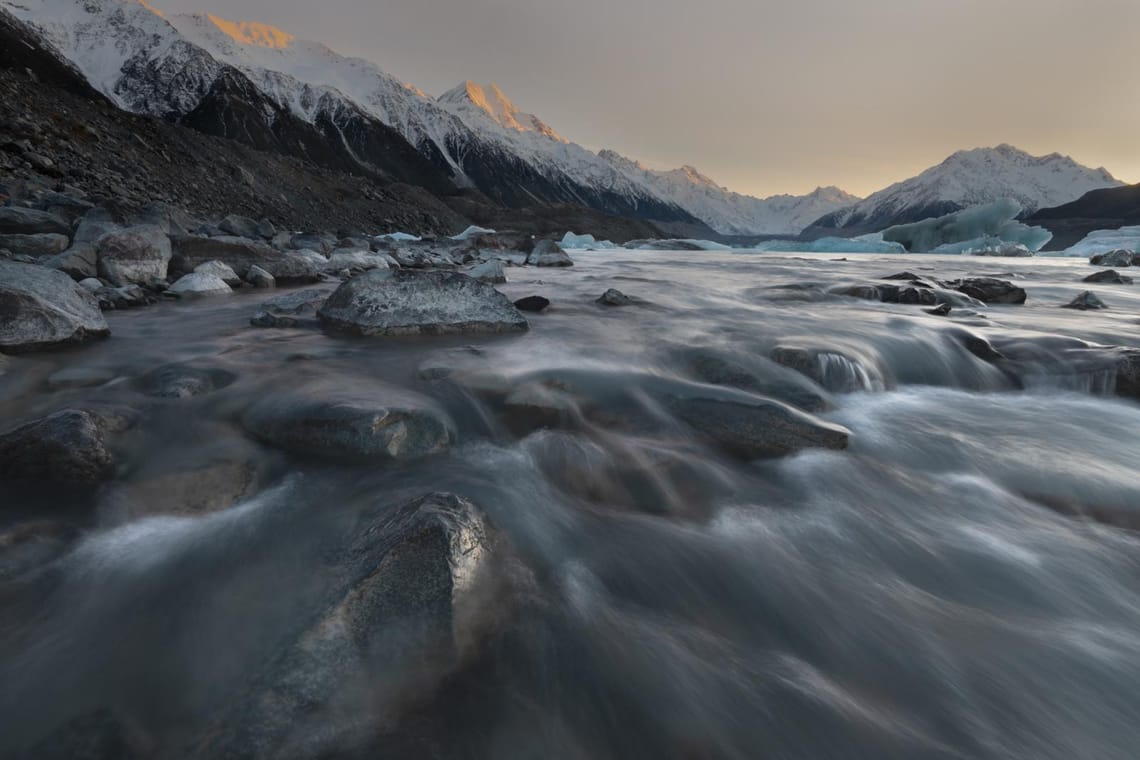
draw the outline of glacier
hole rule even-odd
[[[901,243],[908,252],[964,252],[970,248],[992,248],[996,245],[1020,244],[1035,253],[1052,239],[1052,233],[1043,228],[1030,226],[1017,221],[1017,217],[1022,211],[1022,205],[1014,199],[1006,198],[984,205],[966,209],[932,219],[890,227],[882,232],[884,241]],[[962,250],[950,250],[955,246],[961,246]]]
[[[873,233],[853,238],[825,237],[812,241],[775,240],[762,242],[753,248],[754,250],[766,252],[806,253],[906,253],[906,249],[899,243],[883,241],[881,233]]]
[[[561,245],[563,249],[572,250],[610,250],[619,248],[621,247],[608,240],[599,241],[593,235],[589,234],[578,235],[572,232],[567,232],[561,240]]]
[[[496,230],[481,227],[476,225],[472,225],[460,233],[450,238],[451,240],[460,241],[466,241],[474,237],[482,235],[492,235],[496,234]]]
[[[1120,249],[1136,252],[1140,251],[1140,226],[1131,226],[1114,229],[1098,230],[1090,233],[1083,239],[1059,255],[1087,257]]]

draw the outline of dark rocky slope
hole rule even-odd
[[[1062,250],[1072,246],[1093,231],[1103,229],[1116,229],[1123,226],[1140,225],[1140,184],[1091,191],[1077,200],[1057,207],[1040,210],[1027,218],[1028,223],[1042,226],[1054,233],[1054,238],[1044,250]]]

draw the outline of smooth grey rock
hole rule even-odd
[[[1107,269],[1093,274],[1083,278],[1082,282],[1095,283],[1120,284],[1133,284],[1133,278],[1123,275],[1112,269]]]
[[[371,270],[390,268],[386,258],[372,253],[366,250],[349,250],[337,249],[332,252],[324,266],[324,271],[339,271],[345,269]]]
[[[850,432],[845,428],[819,419],[776,401],[756,396],[732,398],[710,397],[671,397],[667,399],[668,408],[681,420],[728,451],[748,458],[779,457],[813,447],[839,450],[847,448]]]
[[[182,399],[204,395],[226,387],[233,383],[236,377],[233,373],[221,369],[196,367],[188,364],[173,364],[163,366],[149,372],[136,380],[135,385],[139,390],[147,395],[159,398]]]
[[[499,551],[496,531],[481,510],[469,501],[450,494],[434,493],[400,505],[381,504],[361,512],[343,533],[345,539],[326,553],[327,560],[313,570],[319,577],[331,579],[309,615],[300,615],[289,629],[279,631],[266,648],[264,664],[241,692],[219,706],[217,722],[193,753],[194,757],[290,758],[376,755],[366,750],[369,742],[402,714],[408,697],[460,665],[462,649],[479,634],[480,599],[492,590]]]
[[[37,233],[33,234],[0,234],[0,248],[8,249],[13,255],[30,257],[34,259],[40,259],[57,255],[66,250],[70,244],[70,240],[67,235],[48,233]]]
[[[221,295],[230,295],[233,291],[229,284],[219,276],[207,273],[194,272],[180,278],[170,286],[166,292],[179,297],[187,297]]]
[[[17,206],[0,206],[0,235],[16,235],[55,234],[67,236],[72,232],[70,226],[65,220],[54,214],[45,211]]]
[[[450,422],[432,400],[402,389],[375,384],[364,390],[346,390],[332,382],[269,394],[249,408],[243,418],[244,427],[253,436],[274,447],[297,454],[346,461],[370,461],[381,462],[412,459],[440,452],[449,446],[452,435]]]
[[[222,280],[232,288],[240,287],[242,283],[241,279],[230,266],[220,261],[214,260],[197,266],[194,270],[194,273],[206,275],[211,275]]]
[[[1090,257],[1090,264],[1101,266],[1116,267],[1128,267],[1135,266],[1136,253],[1130,250],[1119,249],[1095,255]]]
[[[257,288],[267,289],[276,287],[276,279],[269,272],[256,265],[252,265],[249,269],[245,276],[247,282]]]
[[[61,272],[34,265],[0,261],[0,351],[11,352],[37,350],[109,336],[110,331],[96,301],[89,292],[77,286],[71,278]]]
[[[237,237],[246,238],[258,238],[262,237],[259,233],[259,226],[257,222],[251,219],[237,215],[229,215],[218,223],[218,228],[225,234]]]
[[[264,218],[257,222],[255,231],[258,237],[271,242],[278,234],[277,229],[269,219]]]
[[[451,271],[417,271],[400,269],[369,272],[345,282],[331,295],[317,313],[322,325],[329,329],[362,336],[509,332],[529,329],[527,321],[505,296],[490,286],[460,273]]]
[[[502,263],[498,261],[487,261],[474,267],[467,272],[468,276],[488,284],[499,284],[506,283],[507,279],[505,273]]]
[[[42,418],[0,436],[0,479],[20,481],[42,481],[46,483],[70,486],[92,486],[108,480],[114,475],[115,461],[105,441],[106,425],[101,418],[87,411],[68,409]]]
[[[94,293],[105,287],[105,283],[94,277],[89,277],[78,282],[78,285],[90,293]]]
[[[153,303],[156,299],[150,295],[139,286],[131,284],[119,287],[102,287],[94,293],[101,309],[105,310],[128,309],[142,307]]]
[[[101,208],[94,208],[85,214],[76,229],[73,239],[73,243],[88,243],[95,244],[103,237],[109,233],[122,229],[122,226],[116,223],[112,215],[108,210]]]
[[[329,254],[336,246],[337,239],[331,236],[311,234],[300,234],[292,236],[290,243],[290,247],[297,250],[302,250],[307,249],[316,251],[322,254]]]
[[[1108,307],[1096,294],[1090,291],[1084,291],[1078,295],[1069,303],[1063,306],[1063,308],[1085,311],[1107,309]]]
[[[327,297],[326,292],[319,290],[304,290],[289,293],[270,299],[262,303],[257,312],[251,319],[251,325],[258,327],[289,328],[317,325],[316,312]]]
[[[573,266],[573,262],[558,242],[551,240],[540,240],[535,244],[534,248],[527,257],[526,262],[530,266],[549,267],[564,267]]]
[[[1028,298],[1025,290],[1008,281],[990,277],[979,277],[959,280],[949,283],[951,288],[988,304],[1024,304]]]
[[[158,280],[165,280],[172,255],[170,239],[162,229],[152,224],[111,232],[100,239],[97,245],[99,274],[116,286],[135,284],[146,284]]]
[[[608,306],[624,306],[633,305],[636,301],[623,293],[619,290],[611,288],[605,291],[596,301],[597,304]]]
[[[61,271],[78,281],[97,276],[97,263],[98,259],[96,247],[92,243],[82,242],[77,242],[62,253],[42,261],[41,265]]]

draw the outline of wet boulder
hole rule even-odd
[[[825,421],[776,401],[751,394],[709,394],[703,395],[670,396],[666,398],[667,406],[674,415],[706,438],[732,453],[747,458],[779,457],[812,448],[847,449],[850,433],[846,428]]]
[[[950,287],[973,298],[988,304],[1024,304],[1028,298],[1025,290],[1006,280],[990,277],[978,277],[976,278],[966,278],[949,283]]]
[[[1132,398],[1140,399],[1140,349],[1130,348],[1122,348],[1115,351],[1116,372],[1115,381],[1116,394]]]
[[[1128,267],[1136,265],[1137,254],[1130,250],[1119,249],[1111,251],[1097,254],[1090,257],[1090,264],[1099,266],[1116,267]]]
[[[318,310],[318,318],[326,329],[362,336],[514,332],[529,329],[526,320],[507,298],[492,287],[460,273],[451,271],[416,271],[401,269],[369,272],[343,283]]]
[[[434,493],[397,506],[384,504],[362,512],[314,573],[330,579],[309,614],[267,644],[264,663],[238,694],[218,706],[216,724],[190,755],[197,757],[322,757],[362,751],[364,746],[399,718],[407,699],[428,691],[459,664],[463,643],[474,639],[483,629],[478,615],[480,590],[494,581],[498,547],[497,534],[483,512],[470,501],[450,494]]]
[[[637,301],[616,289],[610,288],[603,293],[595,302],[601,305],[618,307],[634,305]]]
[[[887,385],[882,373],[878,367],[834,349],[792,345],[778,345],[771,350],[770,357],[776,363],[794,370],[806,376],[827,390],[836,393],[882,390]]]
[[[411,392],[374,383],[356,390],[346,390],[341,383],[310,384],[297,389],[269,394],[252,405],[243,416],[243,426],[254,437],[270,445],[288,452],[340,461],[384,462],[412,459],[440,452],[447,448],[452,438],[451,420],[429,399]]]
[[[75,487],[96,485],[111,479],[115,470],[115,460],[106,443],[107,421],[98,415],[84,410],[68,409],[50,415],[0,435],[0,480],[44,482],[49,484]]]
[[[502,262],[498,261],[487,261],[475,266],[467,272],[468,276],[485,283],[492,284],[499,284],[506,283],[507,280]]]
[[[551,240],[539,240],[527,257],[526,261],[527,265],[542,267],[566,267],[573,266],[573,262],[558,242]]]
[[[245,275],[245,281],[257,288],[268,289],[276,287],[276,278],[271,274],[257,265],[252,265]]]
[[[235,374],[218,368],[198,367],[186,364],[171,364],[152,370],[136,380],[135,385],[142,393],[157,398],[184,399],[204,395],[229,386],[237,379]]]
[[[173,271],[180,273],[190,273],[203,264],[216,260],[226,264],[240,277],[245,277],[254,265],[271,274],[279,283],[298,283],[315,282],[320,279],[320,269],[314,261],[297,251],[280,252],[261,242],[230,236],[212,237],[190,236],[174,236],[172,242],[174,255],[171,265]]]
[[[1076,296],[1072,301],[1061,307],[1063,308],[1083,311],[1108,309],[1108,305],[1094,293],[1090,291],[1084,291]]]
[[[20,235],[53,234],[67,236],[71,233],[70,225],[58,215],[45,211],[17,206],[2,206],[0,210],[0,235]]]
[[[164,231],[156,226],[139,226],[108,233],[99,240],[97,246],[99,276],[116,286],[135,284],[145,284],[158,280],[165,280],[172,255],[170,240]]]
[[[316,312],[328,297],[325,291],[309,289],[284,294],[263,302],[250,321],[251,325],[257,327],[288,328],[317,325]]]
[[[551,305],[550,300],[542,296],[534,295],[530,295],[514,301],[514,306],[521,311],[534,313],[538,313],[543,311]]]
[[[1097,272],[1082,279],[1082,282],[1090,283],[1113,284],[1133,284],[1133,278],[1119,273],[1113,269],[1108,269]]]
[[[0,262],[0,351],[9,353],[42,349],[104,337],[111,333],[94,297],[64,273],[34,265]]]
[[[679,358],[684,369],[703,382],[714,385],[730,387],[774,398],[810,412],[824,411],[832,407],[832,399],[823,389],[799,372],[762,357],[752,355],[746,352],[732,352],[709,348],[689,348],[682,351]]]

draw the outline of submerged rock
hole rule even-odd
[[[636,303],[635,299],[631,298],[623,293],[619,290],[611,288],[605,291],[596,301],[597,304],[608,306],[625,306],[632,305]]]
[[[1130,348],[1116,349],[1116,367],[1115,386],[1117,394],[1128,397],[1140,399],[1140,349]]]
[[[1095,293],[1088,291],[1084,291],[1078,295],[1069,303],[1063,306],[1063,308],[1086,311],[1087,310],[1097,310],[1109,308]]]
[[[99,275],[116,286],[135,284],[146,284],[156,280],[166,279],[172,252],[170,241],[165,232],[157,226],[141,226],[110,232],[99,240],[97,247]]]
[[[420,271],[401,269],[370,272],[346,281],[327,299],[318,312],[320,323],[328,329],[362,336],[507,332],[528,330],[527,321],[505,296],[489,285],[457,272],[447,271]]]
[[[810,412],[817,412],[831,408],[832,402],[827,393],[801,373],[770,360],[743,352],[731,352],[710,348],[692,348],[684,351],[681,357],[686,369],[702,381],[714,385],[730,387],[774,398]]]
[[[451,441],[451,423],[430,399],[401,389],[372,384],[366,391],[350,392],[330,384],[271,394],[249,408],[243,418],[243,425],[249,433],[268,444],[292,453],[348,461],[386,461],[411,459],[443,451]]]
[[[82,410],[70,409],[55,413],[0,436],[0,480],[41,481],[50,484],[69,486],[90,486],[112,479],[116,462],[106,445],[105,434],[108,430],[108,423],[98,415]]]
[[[1082,282],[1095,283],[1120,284],[1133,284],[1133,278],[1123,275],[1112,269],[1108,269],[1093,274],[1083,278]]]
[[[0,261],[0,351],[13,352],[37,350],[104,337],[111,333],[93,296],[64,273],[34,265]]]
[[[225,370],[214,368],[201,368],[183,364],[172,364],[155,369],[139,378],[135,383],[139,390],[149,396],[161,398],[183,399],[207,394],[228,386],[235,381],[237,376]]]
[[[943,303],[933,308],[923,310],[928,314],[939,316],[946,316],[950,314],[952,310],[952,306],[948,303]]]
[[[451,494],[435,493],[395,507],[383,504],[360,515],[345,535],[347,540],[328,554],[326,565],[313,571],[332,580],[307,622],[284,635],[268,650],[264,665],[242,693],[218,708],[218,723],[194,753],[194,757],[325,757],[357,749],[396,721],[407,698],[427,687],[459,664],[460,647],[478,633],[477,591],[492,574],[497,536],[483,512],[471,502]]]
[[[514,306],[521,311],[537,313],[542,311],[550,306],[550,300],[544,297],[536,295],[532,295],[514,301]]]
[[[281,295],[263,302],[250,321],[251,325],[257,327],[290,328],[305,326],[317,326],[316,316],[318,308],[323,304],[327,297],[326,291],[317,290],[303,290]]]

